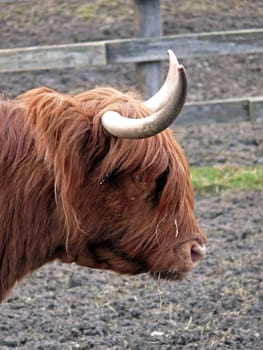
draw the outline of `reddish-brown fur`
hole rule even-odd
[[[118,139],[108,134],[101,125],[101,117],[106,110],[114,110],[128,117],[137,118],[146,116],[150,113],[136,96],[121,93],[113,89],[107,88],[96,89],[74,96],[59,93],[46,88],[39,88],[27,92],[13,101],[4,100],[0,101],[0,302],[4,298],[15,282],[47,262],[57,259],[95,268],[109,269],[122,273],[132,274],[149,271],[155,273],[169,271],[175,259],[181,259],[180,254],[176,255],[176,249],[189,240],[196,240],[204,244],[206,239],[195,218],[193,204],[193,193],[190,183],[188,165],[182,150],[169,129],[151,138],[139,140]],[[174,278],[180,275],[175,273]]]

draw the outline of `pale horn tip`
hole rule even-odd
[[[177,57],[173,51],[174,50],[169,49],[167,52],[167,53],[169,57],[169,63],[170,65],[174,65],[177,66],[178,70],[185,70],[184,66],[181,64],[179,62]]]

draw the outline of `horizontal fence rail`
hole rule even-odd
[[[259,97],[255,97],[238,99],[214,100],[191,103],[186,103],[186,104],[182,112],[176,121],[176,125],[185,125],[187,124],[200,125],[216,123],[229,123],[245,121],[256,122],[263,122],[263,96]]]
[[[53,69],[73,67],[80,67],[92,65],[98,66],[107,64],[106,47],[104,42],[97,42],[93,43],[73,44],[64,45],[40,46],[23,48],[7,49],[0,50],[0,72],[27,71],[49,69]]]
[[[180,58],[203,57],[233,54],[240,54],[263,53],[263,29],[249,30],[193,34],[165,36],[151,38],[129,39],[102,41],[97,42],[62,45],[43,46],[0,50],[0,72],[22,71],[74,67],[79,67],[91,65],[105,65],[111,63],[133,63],[157,61],[167,59],[166,51],[171,48]]]
[[[248,30],[221,32],[177,35],[148,38],[113,40],[73,44],[30,47],[24,48],[4,49],[0,50],[0,72],[26,71],[48,69],[56,69],[70,67],[98,66],[116,63],[130,63],[153,62],[160,60],[167,60],[166,50],[171,49],[181,58],[240,54],[263,53],[263,29],[256,30]],[[181,115],[176,122],[177,125],[192,124],[203,124],[229,122],[252,121],[263,121],[263,97],[209,101],[194,103],[187,103]]]
[[[259,53],[263,53],[263,29],[255,30],[229,31],[222,32],[204,33],[191,34],[173,35],[159,37],[127,40],[115,41],[109,42],[107,47],[108,53],[108,63],[146,62],[167,59],[165,52],[169,49],[173,49],[179,58],[192,58],[196,57],[240,54]]]

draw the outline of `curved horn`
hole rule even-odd
[[[177,84],[178,78],[177,76],[178,74],[177,70],[184,67],[180,66],[178,61],[177,58],[172,50],[168,50],[169,60],[169,69],[165,80],[162,86],[159,91],[150,98],[144,102],[145,107],[146,106],[155,112],[159,110],[165,106],[168,103],[171,96],[177,92],[178,88]]]
[[[153,110],[153,114],[145,118],[137,119],[133,119],[122,116],[118,113],[113,111],[106,111],[102,117],[102,125],[109,133],[117,137],[123,138],[136,139],[144,138],[152,136],[167,128],[176,118],[180,112],[184,104],[187,90],[187,77],[184,67],[178,63],[177,59],[173,51],[169,50],[169,70],[165,82],[159,91],[150,99],[144,102],[145,105]]]

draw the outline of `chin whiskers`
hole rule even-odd
[[[175,269],[171,269],[167,271],[157,272],[155,272],[151,273],[152,277],[156,280],[157,280],[158,290],[160,290],[160,281],[164,279],[164,280],[175,281],[184,279],[184,277],[188,274],[184,273],[179,273],[174,270]]]

